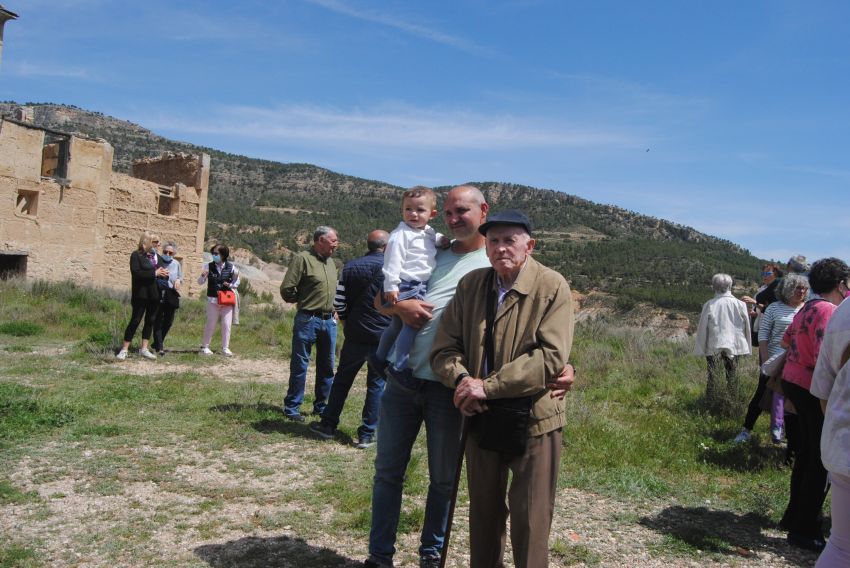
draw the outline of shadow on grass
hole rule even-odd
[[[713,510],[702,507],[670,506],[654,516],[641,518],[638,523],[666,537],[664,543],[658,546],[659,551],[677,555],[688,554],[698,556],[701,552],[738,557],[758,556],[758,552],[770,552],[787,558],[792,556],[802,561],[814,560],[817,554],[791,548],[787,545],[784,535],[775,537],[763,534],[763,528],[774,528],[774,523],[766,516],[755,513],[739,514],[729,511]]]
[[[227,403],[210,407],[209,411],[231,414],[241,422],[250,424],[253,429],[263,434],[277,433],[292,434],[304,436],[308,435],[309,431],[305,423],[297,423],[286,419],[281,407],[265,403],[246,404],[242,403]]]
[[[209,410],[213,412],[229,413],[234,415],[243,422],[249,423],[254,430],[264,434],[278,433],[289,434],[306,438],[320,440],[319,436],[310,430],[307,422],[300,423],[287,419],[281,407],[263,403],[248,404],[238,403],[229,403],[212,406]],[[344,444],[349,445],[353,443],[353,438],[337,429],[333,438]]]
[[[786,451],[784,447],[776,445],[762,445],[753,440],[740,444],[728,444],[718,447],[710,447],[703,452],[702,457],[705,462],[736,472],[754,472],[766,469],[774,469],[785,467]]]
[[[202,545],[194,549],[195,555],[210,566],[216,568],[283,568],[298,567],[313,568],[336,567],[352,567],[359,566],[363,563],[347,558],[328,548],[310,545],[302,539],[283,536],[263,538],[251,536],[219,544]]]
[[[261,413],[271,413],[283,416],[283,411],[281,407],[265,403],[246,404],[240,403],[228,403],[211,407],[209,411],[218,412],[227,412],[240,413],[244,412]]]

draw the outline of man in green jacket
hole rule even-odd
[[[318,416],[325,408],[332,384],[337,326],[333,303],[338,278],[336,265],[331,257],[338,244],[337,233],[332,227],[320,226],[314,232],[312,249],[293,255],[280,289],[281,296],[287,302],[297,304],[297,311],[293,324],[289,384],[283,407],[286,418],[298,422],[305,422],[299,408],[303,400],[307,373],[312,347],[316,344],[316,374],[313,413]]]
[[[573,309],[570,289],[562,276],[530,257],[535,244],[527,216],[517,211],[505,211],[490,216],[479,228],[491,266],[473,271],[460,280],[454,297],[445,308],[431,351],[432,370],[448,388],[455,388],[454,405],[473,422],[466,447],[467,471],[470,502],[470,567],[481,568],[503,565],[507,517],[510,512],[514,564],[519,568],[538,568],[548,566],[548,541],[553,513],[564,423],[564,400],[550,395],[547,385],[557,378],[568,361],[573,335]],[[503,498],[507,489],[508,506]]]

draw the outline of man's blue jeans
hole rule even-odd
[[[307,370],[313,345],[316,345],[316,366],[315,397],[313,409],[314,414],[321,414],[325,407],[332,383],[337,327],[337,321],[333,318],[325,319],[300,311],[296,313],[293,325],[289,384],[284,403],[284,415],[289,416],[300,415],[300,406],[303,401]]]
[[[436,381],[410,379],[401,383],[394,380],[388,381],[381,401],[380,420],[380,435],[378,439],[372,502],[372,519],[369,547],[370,558],[376,562],[390,564],[395,551],[395,542],[401,507],[404,477],[410,459],[411,451],[423,422],[425,423],[428,455],[429,485],[419,552],[421,557],[438,557],[443,545],[457,459],[460,451],[461,415],[452,402],[454,392]]]
[[[339,364],[333,383],[327,405],[321,416],[321,423],[334,429],[338,426],[342,410],[352,385],[357,374],[366,362],[367,355],[375,348],[375,344],[359,343],[346,339],[342,347]],[[374,436],[378,422],[378,416],[381,399],[385,384],[385,379],[373,371],[372,367],[367,364],[367,389],[362,414],[362,423],[357,432],[359,437]]]

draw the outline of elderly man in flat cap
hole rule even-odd
[[[550,396],[546,385],[559,375],[569,359],[574,323],[570,289],[562,275],[540,264],[531,255],[535,245],[530,220],[517,210],[493,214],[478,230],[485,238],[486,253],[492,266],[472,271],[459,282],[455,296],[446,307],[431,352],[432,369],[445,385],[455,388],[454,403],[471,423],[466,449],[467,471],[470,502],[470,567],[475,568],[502,566],[506,537],[506,520],[510,513],[514,562],[517,567],[541,568],[548,565],[548,540],[551,526],[565,420],[563,400]]]

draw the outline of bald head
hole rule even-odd
[[[483,238],[478,232],[478,227],[485,222],[488,209],[488,205],[479,189],[470,185],[464,185],[453,188],[447,195],[443,207],[446,224],[456,240],[455,251],[460,252],[458,246],[467,251],[475,250],[483,246],[484,242]]]
[[[482,204],[486,204],[485,198],[482,192],[477,187],[470,185],[460,185],[455,187],[447,194],[447,198],[453,195],[465,197],[480,207]]]
[[[385,230],[376,229],[367,234],[367,246],[370,253],[378,250],[382,250],[387,246],[389,235]]]

